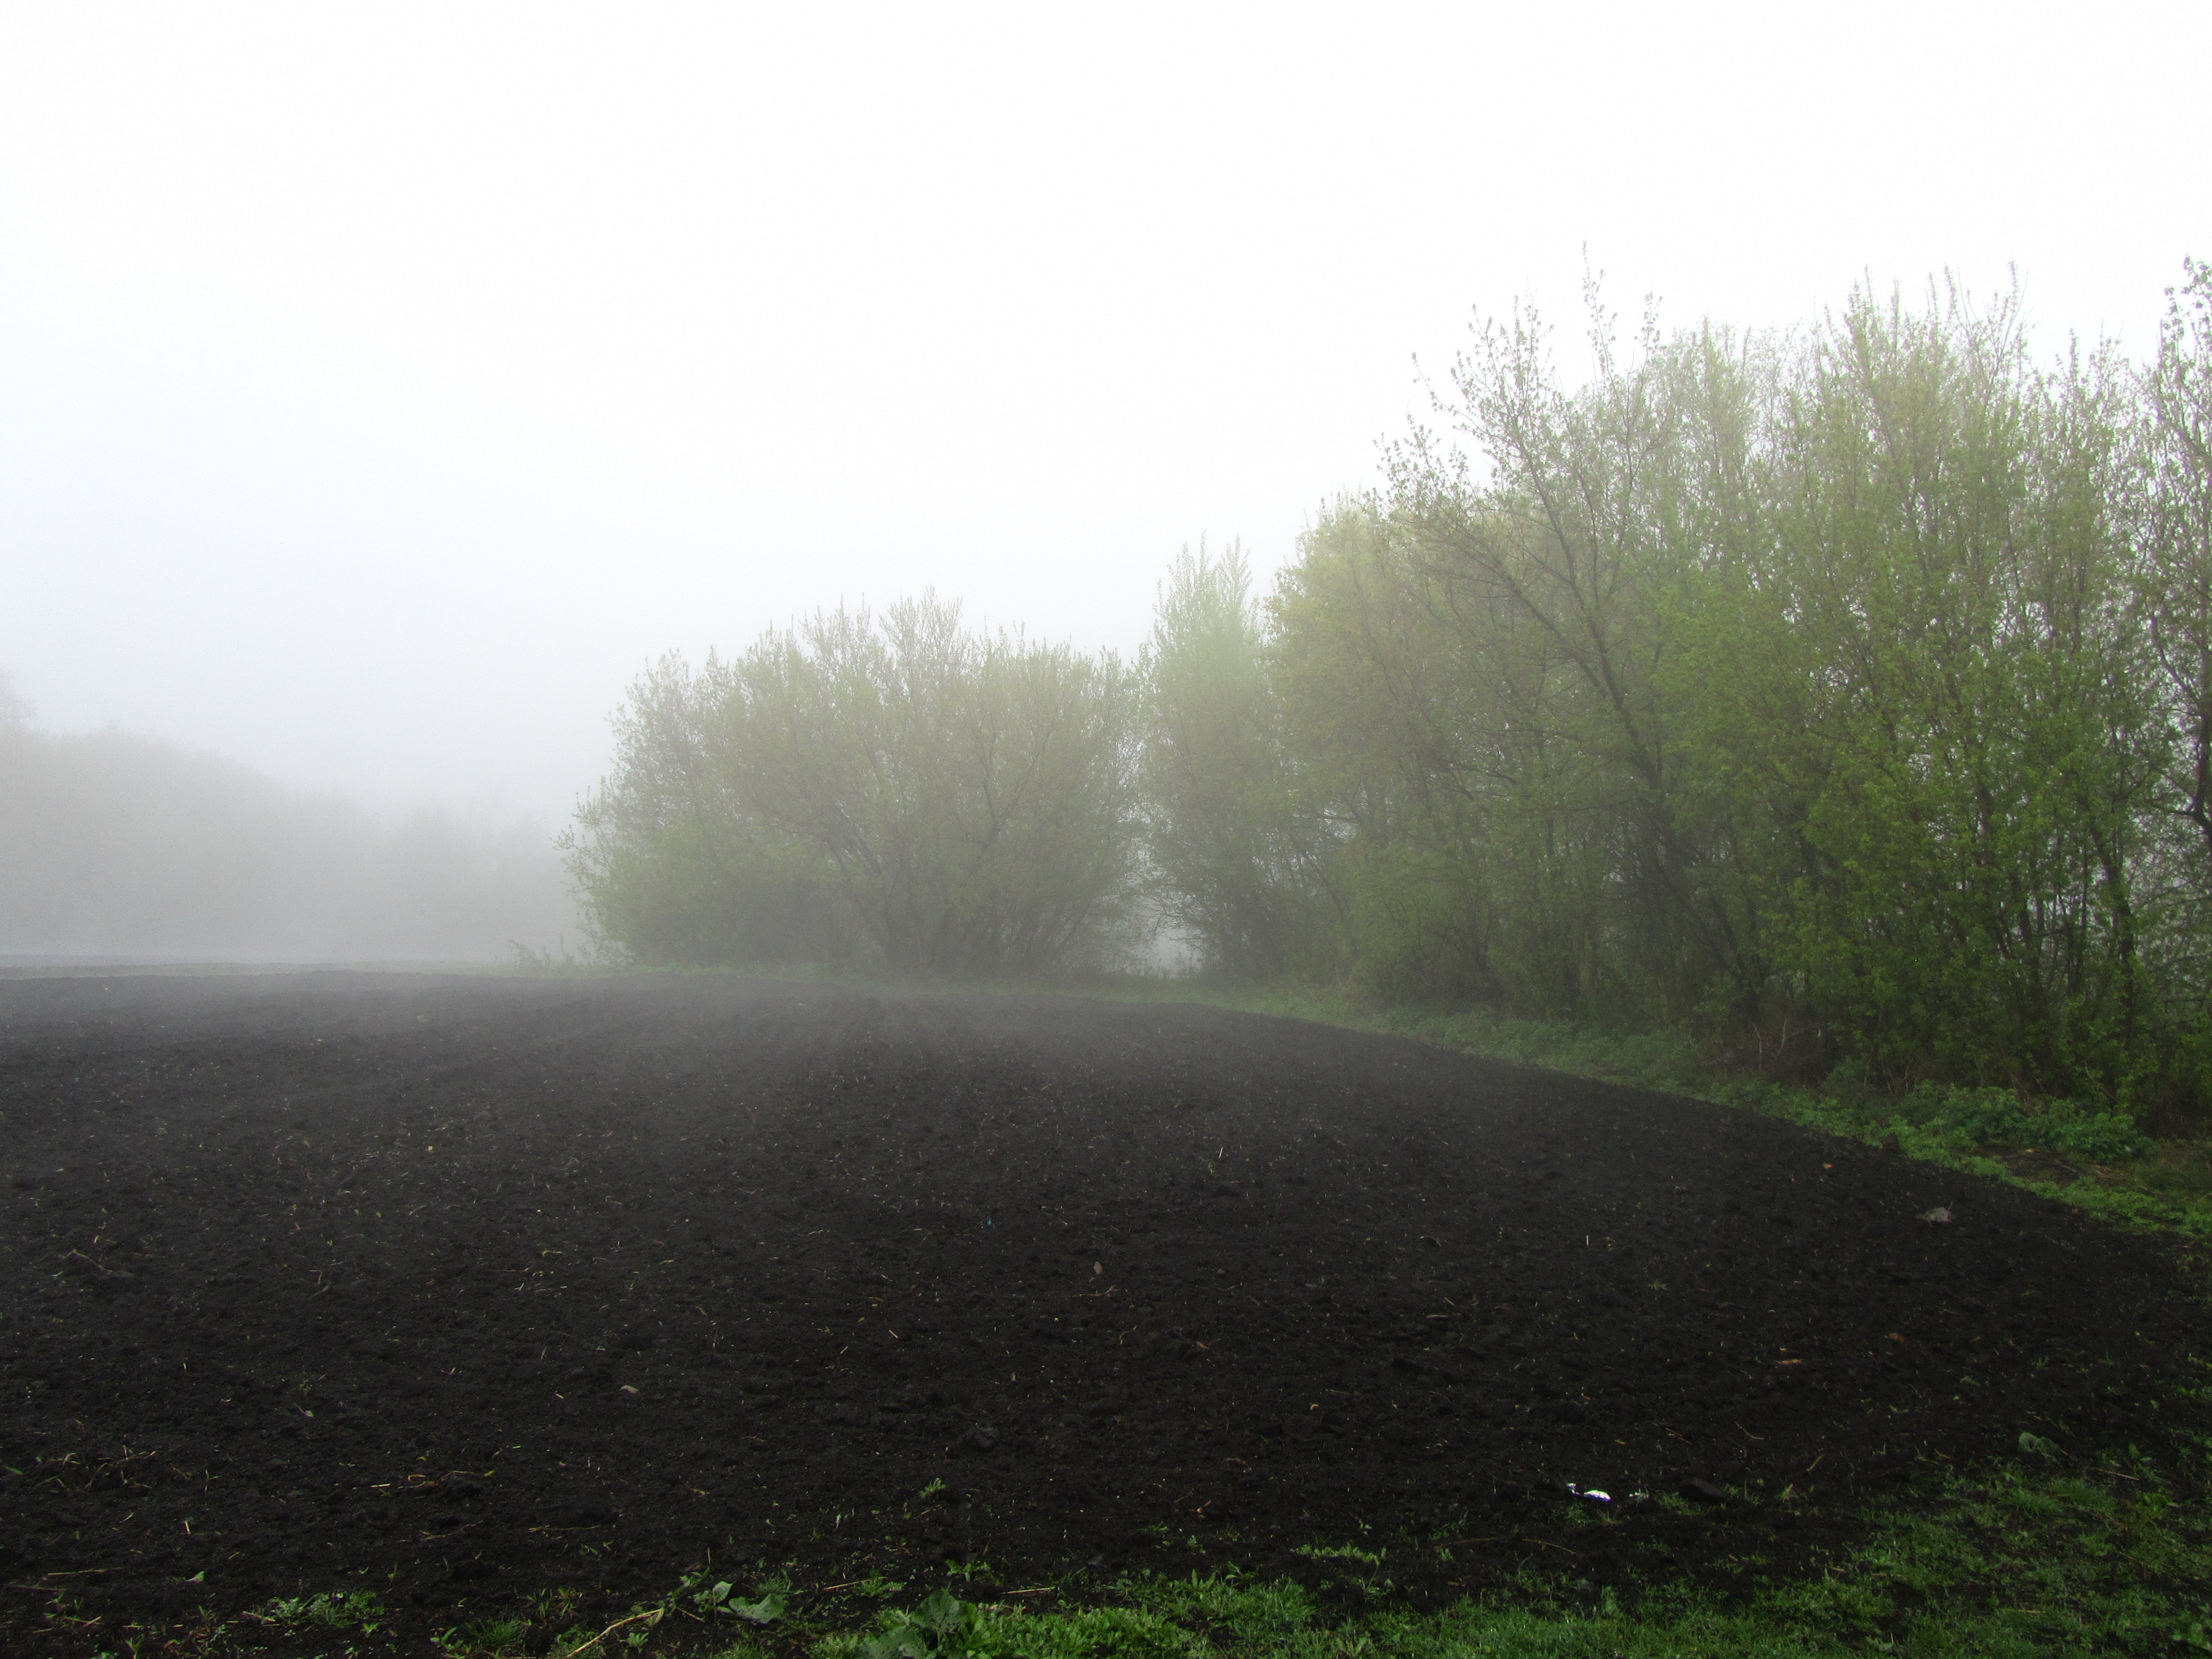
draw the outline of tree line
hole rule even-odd
[[[579,925],[563,888],[563,871],[540,829],[472,825],[428,810],[389,823],[342,799],[298,793],[244,765],[126,732],[57,733],[39,730],[4,673],[0,679],[0,955],[39,958],[139,957],[170,960],[487,960],[511,955],[518,943],[549,952]]]
[[[2204,1100],[2212,1073],[2212,267],[2189,262],[2147,362],[2105,346],[2039,361],[2014,303],[1855,295],[1836,313],[1787,335],[1645,325],[1628,349],[1594,326],[1595,374],[1566,385],[1540,319],[1525,310],[1480,327],[1437,396],[1437,422],[1389,447],[1379,481],[1328,504],[1265,595],[1237,550],[1186,552],[1163,586],[1152,635],[1134,664],[969,629],[941,601],[823,615],[697,671],[670,658],[637,684],[617,719],[618,759],[565,843],[579,893],[608,947],[641,961],[867,960],[902,971],[1007,975],[1109,967],[1163,925],[1219,975],[1352,986],[1382,999],[1702,1034],[1770,1069],[1857,1068],[1878,1081],[1991,1084],[2138,1110]]]

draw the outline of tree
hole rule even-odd
[[[2189,952],[2159,820],[2194,823],[2197,750],[2177,769],[2169,732],[2199,725],[2203,609],[2189,584],[2203,542],[2197,323],[2169,325],[2157,427],[2136,444],[2137,391],[2110,350],[2035,367],[2010,301],[1978,313],[1953,292],[1918,309],[1858,294],[1836,319],[1793,341],[1646,328],[1632,357],[1616,355],[1600,318],[1597,375],[1572,392],[1560,385],[1533,315],[1482,329],[1440,404],[1449,433],[1419,431],[1392,453],[1382,492],[1334,511],[1306,542],[1271,603],[1267,665],[1290,794],[1329,830],[1328,864],[1353,976],[1389,994],[1635,1024],[1682,1024],[1819,1067],[1849,1052],[1885,1073],[2136,1099],[2176,1015],[2150,988]],[[2129,481],[2135,448],[2141,464],[2154,558],[2133,552]]]
[[[1217,559],[1201,545],[1194,554],[1186,547],[1161,588],[1153,631],[1139,664],[1144,690],[1140,772],[1151,890],[1163,921],[1193,943],[1207,967],[1235,977],[1259,980],[1316,968],[1316,939],[1326,933],[1327,889],[1313,854],[1312,839],[1296,821],[1291,772],[1281,748],[1275,704],[1262,654],[1262,619],[1251,597],[1249,563],[1235,542]]]
[[[895,605],[879,624],[866,611],[819,614],[793,631],[772,630],[734,661],[712,658],[698,675],[672,658],[637,684],[617,722],[618,769],[580,814],[568,849],[580,889],[607,940],[643,961],[734,961],[785,956],[870,957],[900,972],[975,975],[1038,973],[1102,963],[1118,948],[1130,914],[1134,850],[1129,678],[1114,659],[963,629],[957,607],[927,597]]]
[[[2212,860],[2212,264],[2187,261],[2185,283],[2170,295],[2154,361],[2145,378],[2147,413],[2141,463],[2145,509],[2142,528],[2141,593],[2153,635],[2156,667],[2168,708],[2183,737],[2169,782],[2171,808],[2193,828]]]

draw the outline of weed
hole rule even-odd
[[[2162,1148],[2159,1158],[2144,1168],[2140,1177],[2147,1189],[2169,1199],[2184,1201],[2212,1198],[2212,1146],[2176,1145]]]
[[[564,1587],[535,1595],[526,1599],[532,1623],[558,1626],[570,1620],[584,1601],[583,1593],[576,1589]]]
[[[1837,1658],[1866,1653],[2037,1655],[2212,1653],[2212,1612],[2201,1587],[2212,1580],[2212,1529],[2202,1457],[2171,1468],[2127,1447],[2088,1458],[2030,1433],[2017,1460],[1950,1474],[1870,1517],[1859,1543],[1810,1578],[1774,1582],[1754,1562],[1730,1591],[1705,1591],[1664,1577],[1606,1585],[1529,1568],[1498,1590],[1425,1613],[1407,1607],[1380,1572],[1387,1552],[1377,1544],[1309,1544],[1299,1555],[1346,1566],[1353,1602],[1328,1613],[1301,1584],[1222,1571],[1120,1579],[1103,1605],[975,1602],[942,1588],[911,1610],[886,1610],[860,1631],[823,1630],[792,1613],[788,1642],[821,1659],[1650,1659],[1694,1652],[1711,1659]],[[763,1659],[760,1649],[743,1643],[722,1659]],[[871,1595],[890,1588],[878,1578],[859,1587]]]
[[[376,1594],[365,1589],[272,1600],[258,1615],[264,1620],[289,1627],[317,1626],[333,1628],[359,1627],[364,1634],[373,1632],[386,1613]]]
[[[489,1659],[512,1652],[519,1652],[526,1630],[526,1621],[510,1615],[478,1622],[465,1632],[451,1629],[436,1638],[437,1644],[451,1659]]]
[[[856,1659],[951,1659],[969,1654],[984,1627],[983,1612],[976,1604],[962,1601],[941,1587],[912,1611],[895,1611],[884,1616],[881,1632],[860,1642],[855,1650]]]
[[[1314,1559],[1340,1559],[1356,1561],[1380,1567],[1387,1552],[1366,1550],[1352,1545],[1329,1547],[1308,1545],[1297,1547],[1294,1553]]]
[[[689,1592],[691,1607],[698,1616],[709,1621],[724,1617],[738,1619],[757,1625],[766,1625],[781,1617],[787,1608],[790,1587],[788,1580],[780,1577],[763,1580],[755,1586],[755,1599],[749,1601],[737,1595],[730,1581],[720,1581],[709,1585],[702,1583],[704,1574],[685,1574],[680,1593]]]

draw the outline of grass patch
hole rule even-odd
[[[2170,1466],[2130,1449],[2076,1458],[2045,1442],[2013,1459],[1960,1472],[1930,1470],[1921,1486],[1874,1511],[1853,1543],[1790,1577],[1744,1559],[1731,1582],[1687,1583],[1631,1552],[1627,1576],[1607,1586],[1563,1571],[1524,1571],[1503,1587],[1442,1607],[1414,1608],[1395,1593],[1390,1576],[1405,1557],[1449,1547],[1406,1534],[1374,1547],[1313,1545],[1303,1582],[1249,1576],[1234,1569],[1006,1587],[980,1561],[953,1567],[932,1588],[876,1579],[811,1590],[764,1567],[750,1575],[689,1574],[665,1597],[605,1624],[574,1625],[575,1592],[562,1589],[438,1638],[428,1649],[456,1659],[664,1655],[680,1659],[1655,1659],[1903,1655],[1922,1659],[2212,1653],[2212,1437],[2200,1437]],[[425,1651],[420,1639],[397,1644],[371,1598],[350,1592],[287,1599],[234,1626],[137,1631],[126,1645],[94,1646],[94,1654],[195,1657]],[[1595,1543],[1630,1530],[1617,1516],[1594,1510],[1582,1524]]]
[[[275,1600],[267,1604],[259,1616],[269,1624],[292,1629],[319,1627],[338,1629],[359,1628],[365,1634],[374,1633],[386,1615],[380,1599],[374,1592],[359,1589]]]
[[[1235,1570],[1006,1590],[979,1564],[905,1606],[870,1605],[876,1586],[818,1594],[759,1585],[786,1603],[735,1639],[696,1607],[696,1578],[610,1638],[572,1632],[549,1650],[560,1659],[595,1652],[640,1650],[741,1659],[802,1654],[811,1659],[1474,1659],[1779,1658],[1783,1656],[2149,1656],[2212,1651],[2212,1528],[2201,1448],[2184,1468],[2166,1468],[2133,1451],[2073,1461],[2047,1443],[2016,1461],[1931,1477],[1928,1486],[1876,1515],[1856,1544],[1797,1578],[1772,1582],[1752,1562],[1733,1584],[1687,1586],[1656,1570],[1610,1587],[1562,1573],[1526,1571],[1505,1588],[1439,1608],[1413,1609],[1394,1594],[1389,1574],[1395,1552],[1443,1547],[1400,1539],[1389,1550],[1316,1546],[1301,1553],[1316,1569],[1310,1583],[1248,1577]],[[1596,1515],[1593,1531],[1617,1524]]]

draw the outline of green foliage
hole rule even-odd
[[[878,625],[866,611],[818,615],[793,633],[771,631],[737,659],[710,657],[701,671],[672,657],[639,683],[617,720],[617,764],[562,842],[577,890],[605,946],[647,964],[858,960],[901,973],[1022,974],[1097,965],[1118,951],[1133,900],[1135,827],[1129,748],[1131,679],[1113,659],[963,630],[955,607],[927,599],[895,605]]]
[[[289,1626],[356,1627],[371,1633],[386,1615],[379,1597],[368,1590],[318,1593],[311,1596],[281,1598],[269,1602],[262,1615],[271,1622]]]
[[[854,1650],[856,1659],[963,1659],[974,1650],[986,1624],[982,1607],[954,1596],[948,1589],[939,1588],[912,1610],[896,1610],[884,1615],[882,1631],[861,1641]]]
[[[1209,969],[1245,979],[1316,969],[1312,941],[1326,929],[1327,891],[1315,854],[1316,830],[1299,815],[1280,732],[1279,700],[1261,660],[1262,621],[1250,600],[1249,565],[1235,544],[1218,559],[1185,549],[1162,590],[1155,627],[1139,666],[1144,689],[1140,765],[1145,839],[1155,905],[1165,924],[1196,945]]]
[[[1103,966],[1127,953],[1144,908],[1220,980],[1336,988],[1395,1008],[1571,1026],[1577,1039],[1665,1032],[1778,1086],[1811,1085],[1845,1062],[1869,1099],[1948,1090],[1907,1126],[1921,1139],[2002,1140],[2102,1161],[2138,1154],[2137,1121],[2170,1133],[2212,1099],[2212,268],[2189,263],[2148,365],[2104,349],[2038,362],[2013,299],[1982,307],[1939,288],[1917,305],[1862,291],[1815,325],[1786,337],[1644,326],[1628,349],[1593,301],[1596,372],[1578,388],[1562,383],[1543,322],[1525,310],[1481,327],[1437,401],[1437,423],[1391,449],[1379,487],[1325,507],[1264,599],[1240,550],[1185,552],[1169,574],[1139,668],[963,629],[947,605],[823,615],[696,671],[672,658],[639,683],[617,721],[618,763],[564,844],[601,945],[642,963],[807,963],[1006,977]]]
[[[2181,1199],[2212,1200],[2212,1148],[2199,1143],[2176,1145],[2163,1148],[2159,1160],[2142,1170],[2142,1184],[2150,1191]]]
[[[787,1609],[790,1588],[788,1581],[781,1577],[767,1579],[756,1586],[755,1598],[749,1601],[737,1595],[731,1581],[703,1582],[704,1575],[686,1575],[683,1586],[697,1616],[711,1622],[719,1618],[733,1618],[755,1625],[767,1625],[781,1617]]]
[[[1346,1545],[1329,1547],[1308,1545],[1298,1547],[1294,1553],[1313,1559],[1339,1559],[1356,1562],[1378,1567],[1385,1558],[1385,1552],[1367,1550],[1356,1546]]]
[[[447,1631],[435,1641],[450,1659],[501,1659],[520,1651],[526,1627],[524,1620],[508,1614],[478,1621],[464,1629]]]
[[[1983,309],[1940,289],[1918,307],[1862,292],[1820,325],[1792,337],[1645,329],[1627,354],[1596,315],[1597,374],[1578,390],[1560,384],[1540,320],[1524,312],[1480,329],[1427,429],[1393,450],[1379,491],[1335,503],[1310,530],[1261,614],[1246,604],[1241,565],[1187,561],[1164,592],[1150,670],[1156,708],[1212,713],[1194,775],[1214,785],[1200,813],[1184,784],[1153,854],[1173,912],[1219,969],[1340,981],[1386,1001],[1622,1030],[1683,1029],[1778,1076],[1817,1077],[1847,1058],[1883,1093],[1923,1082],[2091,1104],[2035,1113],[2010,1138],[2095,1158],[2125,1155],[2137,1115],[2191,1106],[2212,1085],[2212,271],[2192,263],[2147,368],[2105,349],[2039,365],[2011,300]],[[1243,883],[1239,909],[1182,850],[1200,818]],[[1297,951],[1253,951],[1243,919],[1273,907],[1304,922]]]
[[[2203,1468],[2166,1468],[2126,1450],[2094,1458],[2026,1431],[2020,1462],[1937,1474],[1911,1499],[1867,1516],[1856,1540],[1820,1571],[1793,1580],[1747,1560],[1727,1590],[1688,1587],[1662,1556],[1632,1562],[1617,1586],[1528,1566],[1505,1589],[1417,1611],[1381,1587],[1376,1550],[1311,1548],[1301,1553],[1335,1569],[1355,1597],[1321,1601],[1297,1583],[1246,1577],[1236,1571],[1121,1579],[1105,1598],[1069,1595],[1052,1612],[1030,1605],[967,1603],[940,1589],[915,1610],[884,1616],[865,1632],[824,1634],[812,1647],[824,1659],[1211,1659],[1264,1655],[1286,1659],[1608,1659],[1699,1654],[1712,1659],[1758,1659],[1871,1653],[2065,1655],[2191,1652],[2211,1616],[2203,1589],[2212,1578],[2212,1527],[2203,1508]],[[1613,1531],[1610,1516],[1585,1517],[1594,1536]],[[1442,1549],[1408,1539],[1402,1548]]]
[[[1668,1543],[1647,1543],[1631,1517],[1600,1509],[1577,1512],[1572,1523],[1620,1566],[1613,1583],[1592,1584],[1577,1566],[1533,1559],[1499,1588],[1419,1610],[1393,1592],[1382,1566],[1414,1556],[1448,1565],[1457,1541],[1407,1532],[1352,1546],[1312,1544],[1297,1553],[1333,1582],[1321,1591],[1226,1567],[1179,1577],[1139,1574],[1102,1583],[1063,1583],[1050,1600],[971,1601],[940,1587],[913,1607],[878,1611],[763,1580],[759,1597],[777,1601],[775,1647],[828,1659],[1449,1659],[1472,1655],[1595,1659],[1698,1654],[1721,1659],[1890,1653],[2081,1655],[2192,1652],[2212,1619],[2212,1514],[2206,1457],[2212,1441],[2180,1432],[2174,1461],[2148,1457],[2133,1447],[2093,1449],[2018,1430],[2018,1458],[1926,1468],[1914,1487],[1863,1513],[1826,1515],[1838,1534],[1834,1549],[1800,1577],[1781,1575],[1758,1556],[1713,1560],[1691,1581]],[[556,1656],[659,1644],[675,1629],[678,1651],[726,1640],[729,1586],[691,1573],[675,1594],[599,1632],[568,1631],[555,1641]],[[514,1652],[520,1626],[510,1619],[445,1641],[448,1650],[488,1656]],[[739,1615],[750,1632],[721,1659],[759,1659],[770,1637]],[[1745,1492],[1741,1498],[1795,1511],[1814,1499]],[[706,1630],[677,1615],[700,1608]]]
[[[2130,1119],[2122,1114],[2087,1110],[2074,1101],[2054,1101],[2039,1111],[2030,1111],[2014,1091],[1991,1088],[1949,1088],[1923,1084],[1905,1098],[1901,1109],[1906,1121],[1924,1128],[1947,1130],[1978,1146],[1993,1143],[2051,1150],[2100,1162],[2115,1162],[2147,1156],[2154,1147]]]

